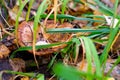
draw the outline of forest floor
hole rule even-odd
[[[79,80],[120,80],[120,56],[119,58],[120,52],[120,12],[120,4],[119,0],[0,0],[0,80],[74,80],[72,79]]]

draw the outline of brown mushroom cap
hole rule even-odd
[[[66,42],[69,38],[70,40],[71,34],[67,33],[42,33],[42,31],[40,27],[40,25],[38,28],[36,40],[37,41],[36,44],[38,45],[47,44],[61,42]],[[33,34],[33,22],[27,22],[25,21],[21,23],[18,27],[18,42],[20,46],[32,46]],[[52,53],[58,51],[66,46],[66,44],[62,44],[62,45],[49,48],[36,50],[36,55],[44,55]],[[46,28],[63,28],[68,27],[72,28],[73,27],[70,23],[66,23],[54,25],[52,20],[50,23],[49,21],[49,26],[47,23]],[[29,52],[33,53],[32,50],[29,50]]]

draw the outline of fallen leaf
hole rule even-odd
[[[17,13],[18,15],[19,7],[18,6],[14,6],[14,8],[9,10],[8,13],[9,11],[9,15],[12,20],[16,21]],[[20,17],[19,18],[19,22],[25,20],[25,18],[26,12],[24,11],[22,11],[22,13]]]
[[[10,64],[11,65],[13,70],[15,71],[24,72],[25,70],[25,61],[23,59],[19,58],[14,58],[9,60]]]
[[[5,58],[9,56],[10,51],[4,44],[0,44],[0,59]]]
[[[19,71],[23,72],[23,66],[25,69],[25,63],[22,59],[18,58],[14,58],[12,59],[0,59],[0,72],[4,72],[2,74],[2,80],[13,80],[13,77],[16,76],[5,72],[4,71],[4,70],[8,70],[12,71],[10,70],[15,71]],[[22,64],[22,65],[21,66],[21,64]]]

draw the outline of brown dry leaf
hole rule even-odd
[[[2,19],[1,18],[0,16],[0,39],[2,39],[2,37],[4,34],[5,33],[1,30],[4,28]]]
[[[114,4],[116,0],[109,0]]]
[[[25,76],[26,77],[23,77],[19,80],[30,80],[29,77]]]
[[[9,70],[15,71],[19,71],[23,72],[25,70],[25,63],[22,59],[18,58],[14,58],[12,59],[0,59],[0,71]],[[13,80],[14,75],[7,73],[3,72],[2,77],[3,80]],[[23,69],[24,67],[24,70]]]
[[[93,11],[93,14],[96,15],[102,15],[102,13],[98,10],[97,9]],[[98,22],[94,22],[94,24],[92,25],[97,26],[101,24],[102,23]],[[101,20],[103,19],[99,18],[93,17],[94,20]]]
[[[5,58],[9,56],[10,51],[4,44],[0,44],[0,59]]]
[[[15,26],[15,20],[13,20],[10,16],[9,14],[8,19],[7,21],[10,26],[7,27],[12,28]]]
[[[25,76],[20,79],[21,80],[31,80],[29,77]],[[36,79],[31,79],[34,80],[38,80]]]
[[[117,10],[117,12],[120,16],[120,4],[119,3]]]
[[[112,50],[113,54],[114,53],[120,54],[120,31],[117,36],[116,37],[116,38],[113,43]]]
[[[70,36],[72,35],[70,33],[44,33],[43,35],[44,35],[44,38],[47,39],[50,43],[55,43],[55,42],[65,42],[65,41],[69,40]],[[47,29],[50,29],[50,28],[72,28],[73,27],[73,25],[71,25],[71,24],[66,22],[65,23],[61,24],[58,23],[56,25],[53,22],[49,23],[49,25],[46,25],[46,27]],[[47,23],[48,24],[48,23]],[[63,37],[64,36],[64,37]]]
[[[37,10],[39,6],[43,0],[35,0],[32,6],[32,8],[33,10]]]
[[[9,15],[12,20],[16,21],[16,19],[19,9],[20,8],[16,5],[15,7],[14,5],[14,8],[9,10],[8,13],[9,11]],[[19,21],[21,21],[25,20],[25,18],[26,12],[24,11],[22,11],[22,13],[20,17],[19,16]]]
[[[2,39],[2,23],[0,21],[0,39]]]
[[[111,8],[113,8],[113,3],[116,1],[114,0],[101,0],[101,2],[102,2],[107,6]]]
[[[21,72],[25,71],[25,61],[19,58],[14,58],[9,60],[10,64],[11,65],[13,70],[16,71],[20,71]]]
[[[86,25],[88,24],[88,21],[76,20],[75,19],[72,23],[76,25],[74,26],[78,28],[82,28],[87,26]],[[78,27],[77,26],[78,24]]]
[[[68,9],[69,13],[69,14],[77,16],[81,16],[79,15],[90,12],[91,10],[86,4],[82,4],[78,3],[74,4],[75,3],[71,1],[71,2],[68,3],[69,11]]]
[[[85,62],[81,62],[77,64],[77,69],[81,71],[81,70],[86,72],[87,70],[88,64],[86,60],[83,61]],[[92,67],[92,71],[94,74],[95,70],[95,66],[93,62]],[[82,69],[81,67],[82,64]]]
[[[10,64],[8,59],[0,59],[0,72],[2,73],[2,80],[10,80],[10,79],[12,76],[12,74],[8,74],[3,72],[3,74],[2,71],[7,70],[12,70],[12,68]],[[1,78],[0,77],[0,79],[1,79]]]
[[[110,74],[111,77],[115,78],[115,80],[120,80],[120,65],[118,63],[118,65],[114,67],[114,68]],[[106,67],[104,72],[105,74],[112,68],[113,64],[115,61],[114,59],[108,59],[106,63]]]

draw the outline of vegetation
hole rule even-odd
[[[11,53],[6,55],[8,56],[6,57],[1,57],[1,59],[8,58],[8,59],[12,59],[16,58],[17,53],[22,52],[28,51],[27,54],[32,55],[28,53],[32,53],[34,57],[35,63],[35,65],[33,60],[33,66],[37,66],[36,70],[39,71],[42,63],[39,62],[39,57],[48,56],[50,56],[46,58],[50,58],[48,62],[47,63],[47,69],[44,71],[49,71],[51,72],[46,74],[51,74],[51,77],[49,77],[49,80],[55,79],[56,80],[108,80],[112,78],[114,79],[118,78],[111,74],[115,67],[117,67],[120,61],[119,53],[120,45],[119,41],[120,35],[119,37],[120,31],[119,33],[120,16],[118,12],[117,13],[119,2],[119,0],[110,0],[113,1],[109,4],[114,4],[113,8],[106,5],[108,4],[99,0],[87,1],[89,0],[37,0],[27,0],[21,1],[23,0],[16,1],[12,0],[16,3],[12,9],[8,4],[9,2],[2,0],[4,1],[0,1],[1,6],[0,8],[1,10],[0,15],[1,13],[0,24],[0,30],[4,32],[0,32],[1,39],[1,43],[6,37],[12,36],[9,34],[12,34],[15,40],[16,40],[14,44],[11,44],[17,46],[17,49],[12,49]],[[19,75],[29,77],[29,79],[26,78],[25,80],[29,80],[33,79],[40,80],[44,80],[48,78],[44,78],[45,74],[39,73],[34,73],[34,71],[30,72],[17,71],[13,69],[12,71],[7,69],[5,70],[1,70],[0,76],[2,80],[2,77],[3,73],[7,73]],[[16,15],[13,26],[14,30],[7,30],[7,27],[10,28],[9,23],[10,25],[9,19],[13,17],[11,15],[10,17],[10,12],[15,13],[14,10],[18,10],[18,14],[12,15],[14,16]],[[24,31],[25,29],[21,29],[27,26],[31,26],[32,24],[33,28],[31,28],[31,33],[26,27],[26,31],[23,35],[18,31],[22,30]],[[112,64],[112,66],[109,70],[107,65],[108,63]],[[4,17],[3,12],[7,14],[8,18]],[[113,57],[112,59],[112,54],[116,55],[118,57]],[[27,41],[28,41],[28,46],[25,43],[25,41]],[[0,54],[0,56],[4,56],[5,54]],[[113,59],[113,58],[116,60],[112,63]],[[26,14],[24,17],[24,12],[26,12]],[[27,36],[30,38],[23,38]],[[38,2],[39,6],[36,6]],[[24,18],[21,21],[20,18]],[[7,25],[3,25],[4,22]],[[40,33],[42,35],[42,39],[40,35]],[[30,43],[28,40],[32,40],[31,41]],[[8,10],[6,11],[1,11],[3,10]],[[22,22],[26,22],[24,23],[22,25]],[[24,37],[18,37],[20,36],[18,35],[22,36]],[[107,61],[111,60],[111,62]],[[18,5],[16,4],[19,3]],[[15,7],[20,7],[18,8]],[[26,26],[24,27],[21,26]],[[1,49],[0,52],[1,53]]]

